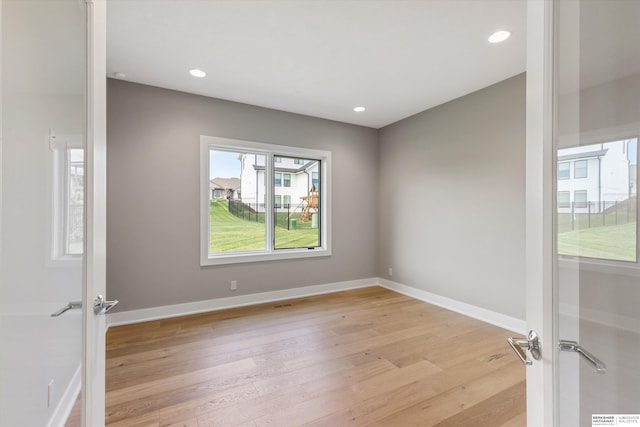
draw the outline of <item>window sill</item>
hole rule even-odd
[[[309,248],[283,249],[276,252],[269,253],[265,252],[255,252],[209,255],[207,258],[201,259],[200,265],[203,267],[210,266],[217,266],[244,263],[249,263],[309,258],[326,257],[331,256],[331,250],[325,248],[317,247],[315,248]]]
[[[83,256],[81,255],[79,256],[60,256],[52,257],[47,260],[47,266],[52,267],[59,268],[57,267],[66,268],[77,268],[82,266],[83,262]]]
[[[633,277],[640,277],[640,266],[637,262],[629,261],[602,260],[591,258],[582,258],[563,255],[559,255],[558,264],[560,268],[586,271],[605,274],[612,274]]]

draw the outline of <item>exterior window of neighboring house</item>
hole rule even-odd
[[[574,193],[574,207],[577,208],[587,208],[588,205],[587,190],[576,190]]]
[[[219,190],[214,190],[214,198],[221,198],[222,196],[222,192]]]
[[[576,160],[574,163],[574,178],[587,178],[588,170],[588,164],[587,160]]]
[[[58,136],[57,142],[53,142],[51,146],[53,175],[51,181],[52,207],[51,216],[51,259],[56,262],[81,261],[83,252],[84,200],[84,150],[82,146],[82,137],[78,135],[70,135],[68,136]]]
[[[201,265],[215,265],[235,263],[324,256],[331,255],[330,199],[327,193],[330,189],[331,152],[206,136],[201,137]],[[213,190],[230,195],[228,199],[209,198]],[[311,175],[316,189],[324,188],[324,192],[312,191]],[[299,171],[285,165],[300,164]]]
[[[570,164],[569,162],[566,162],[562,163],[558,163],[558,178],[559,180],[568,179],[570,178]]]
[[[570,192],[568,191],[559,191],[558,194],[558,199],[557,204],[558,202],[558,208],[570,208]]]
[[[640,268],[638,264],[638,231],[637,168],[638,158],[637,149],[638,137],[611,140],[588,145],[582,145],[558,150],[558,180],[556,184],[558,197],[558,209],[556,219],[558,254],[567,257],[579,257],[588,263],[590,258],[598,260],[597,264],[612,262],[634,263],[634,268]],[[572,177],[567,176],[569,169],[565,165],[573,164]]]

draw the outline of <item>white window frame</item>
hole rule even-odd
[[[212,266],[242,263],[331,256],[331,152],[322,150],[279,145],[250,141],[201,135],[200,142],[200,266]],[[274,158],[281,157],[306,158],[319,161],[321,166],[320,181],[320,215],[321,220],[320,235],[320,246],[307,248],[274,249],[274,226],[266,226],[266,249],[258,251],[223,253],[209,253],[210,234],[209,211],[210,207],[209,190],[210,173],[209,168],[209,153],[210,149],[228,151],[248,151],[265,156],[265,183],[273,183],[265,188],[266,197],[265,218],[265,224],[274,224],[275,187],[273,178],[275,173]]]
[[[580,268],[585,270],[609,274],[620,274],[621,270],[626,275],[640,278],[640,198],[636,197],[636,219],[637,223],[636,228],[636,261],[628,261],[600,258],[593,258],[573,255],[559,254],[559,265],[563,267]],[[578,137],[582,145],[590,145],[614,141],[630,139],[637,139],[640,147],[640,122],[576,134],[570,134],[561,138],[560,146],[565,146],[564,140],[571,141],[575,141]],[[637,153],[637,161],[640,160],[640,153]],[[565,145],[570,147],[570,143]],[[640,173],[636,176],[640,178]]]
[[[49,192],[50,198],[49,206],[50,212],[49,216],[51,220],[48,226],[49,254],[48,261],[50,265],[76,267],[82,264],[83,258],[83,252],[75,254],[67,253],[67,223],[69,198],[68,191],[68,150],[75,149],[84,149],[83,135],[55,135],[51,133],[47,142],[49,154]]]

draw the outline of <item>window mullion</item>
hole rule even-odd
[[[267,153],[265,163],[265,188],[266,192],[265,203],[265,210],[266,252],[274,252],[274,226],[273,207],[275,190],[274,189],[274,157],[273,153]]]

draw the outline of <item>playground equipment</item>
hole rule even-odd
[[[317,190],[312,189],[307,196],[302,196],[301,198],[305,204],[301,213],[300,221],[308,221],[312,219],[312,213],[318,213],[318,204],[319,194]]]

